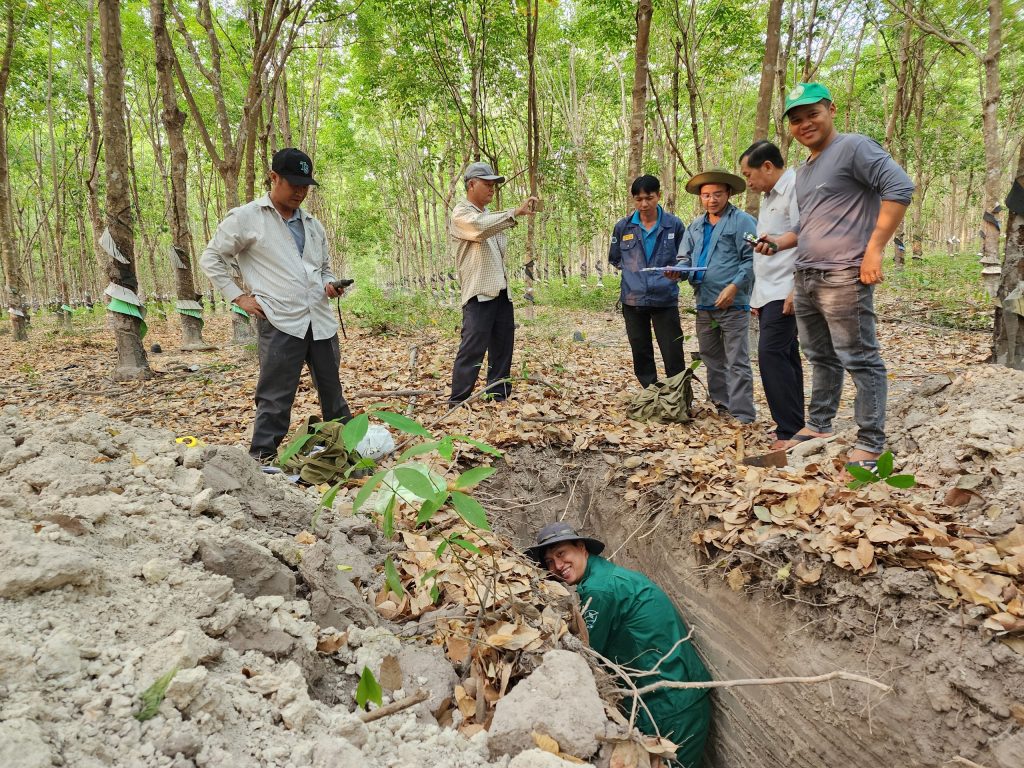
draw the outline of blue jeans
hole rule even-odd
[[[812,389],[806,426],[817,432],[830,432],[839,405],[843,384],[844,370],[850,373],[856,387],[854,418],[859,428],[855,448],[874,453],[883,452],[885,442],[885,414],[887,395],[887,371],[880,355],[876,331],[876,317],[873,306],[873,287],[859,282],[859,266],[836,270],[801,269],[795,272],[795,310],[802,350],[812,367]]]

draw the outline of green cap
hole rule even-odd
[[[823,100],[833,101],[832,95],[826,86],[820,83],[814,82],[810,83],[799,83],[786,94],[784,116],[793,108],[799,106],[817,103]]]

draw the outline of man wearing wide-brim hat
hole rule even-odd
[[[794,306],[802,349],[812,368],[812,387],[806,426],[793,436],[793,443],[831,434],[843,387],[844,370],[849,373],[856,387],[854,418],[858,427],[856,443],[848,455],[848,466],[874,470],[886,443],[887,372],[880,353],[873,300],[874,286],[883,280],[883,251],[900,224],[911,201],[915,185],[906,173],[876,141],[861,134],[837,132],[834,123],[836,108],[829,90],[821,83],[799,83],[786,95],[785,112],[793,137],[809,150],[809,158],[796,170],[796,190],[799,218],[799,230],[769,238],[781,249],[796,246]]]
[[[657,668],[657,672],[637,679],[638,686],[663,681],[708,681],[710,677],[691,640],[684,640],[689,632],[674,605],[664,592],[644,575],[612,563],[599,554],[605,549],[602,541],[581,535],[568,523],[556,522],[542,528],[528,554],[560,580],[577,588],[591,648],[615,664],[645,671]],[[642,695],[643,706],[638,707],[637,726],[646,734],[659,734],[679,745],[674,764],[688,768],[700,768],[711,716],[707,689],[675,689],[663,688]],[[633,700],[627,696],[619,705],[626,713],[632,710]]]
[[[697,314],[696,327],[701,360],[706,369],[708,393],[720,413],[727,413],[742,423],[754,422],[756,415],[753,398],[753,377],[749,355],[750,294],[753,282],[753,249],[745,237],[756,235],[756,220],[730,202],[730,196],[747,188],[743,178],[722,169],[714,169],[696,175],[687,182],[685,191],[698,196],[705,213],[698,217],[686,228],[677,254],[681,265],[696,269],[686,274],[694,290]],[[681,273],[667,273],[675,277]]]

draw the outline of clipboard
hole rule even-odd
[[[658,272],[663,273],[667,271],[685,273],[691,273],[707,271],[707,266],[701,267],[695,267],[672,265],[666,266],[641,268],[639,272]]]

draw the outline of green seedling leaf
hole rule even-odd
[[[878,475],[867,468],[852,464],[849,464],[845,466],[847,471],[855,480],[859,480],[863,483],[871,483],[880,479]]]
[[[364,413],[354,417],[349,422],[345,424],[342,430],[342,438],[345,448],[349,451],[354,451],[365,436],[369,427],[369,419],[368,415]]]
[[[355,697],[358,706],[363,709],[368,711],[368,704],[372,702],[379,706],[382,704],[383,690],[370,669],[364,666],[356,691]]]
[[[434,499],[425,500],[418,512],[415,525],[418,526],[429,522],[447,499],[447,494],[443,502],[439,502]]]
[[[438,546],[435,551],[435,557],[439,559],[443,554],[449,545],[449,541],[446,539],[442,539],[441,543]]]
[[[382,533],[387,539],[391,539],[394,534],[394,512],[397,500],[397,496],[392,496],[389,501],[383,515],[382,528]]]
[[[438,443],[437,448],[439,454],[447,461],[452,461],[454,456],[454,440],[452,436],[446,436]]]
[[[353,566],[340,563],[336,565],[336,569],[340,571],[349,571],[353,570]]]
[[[427,579],[431,579],[435,577],[438,573],[438,568],[433,568],[428,571],[421,576],[420,580],[420,584],[425,584]]]
[[[461,474],[456,481],[455,487],[461,490],[469,489],[478,484],[491,475],[496,471],[493,467],[474,467]]]
[[[792,563],[788,563],[784,566],[783,566],[777,570],[776,577],[777,581],[785,581],[789,578],[791,571],[792,567]]]
[[[465,494],[454,490],[451,494],[451,501],[456,511],[462,519],[471,525],[483,530],[490,530],[485,511],[481,505],[473,498]]]
[[[158,712],[160,705],[165,697],[167,688],[179,669],[175,667],[158,679],[141,694],[142,706],[139,712],[135,714],[135,718],[141,722],[148,720],[155,716]]]
[[[896,488],[907,489],[914,487],[916,484],[916,480],[915,475],[905,474],[887,476],[884,481],[889,485]]]
[[[888,478],[893,472],[894,457],[892,451],[886,451],[877,458],[877,473],[880,478]]]
[[[357,512],[382,481],[388,471],[384,470],[377,473],[365,481],[356,496],[353,502],[353,513]]]
[[[375,460],[365,457],[361,457],[359,461],[347,468],[344,475],[347,480],[353,472],[364,470],[376,468],[377,463]]]
[[[440,443],[437,441],[430,441],[411,446],[398,457],[398,462],[402,463],[413,457],[425,454],[439,448]],[[449,461],[451,457],[447,457]]]
[[[452,435],[450,439],[468,443],[484,453],[498,457],[502,456],[502,451],[487,443],[475,439],[465,435]]]
[[[404,415],[387,411],[374,411],[373,415],[386,423],[402,432],[430,439],[432,438],[432,434],[418,422]]]
[[[869,483],[859,480],[854,480],[847,484],[848,489],[853,490],[857,490]]]
[[[339,491],[342,486],[342,482],[340,482],[335,484],[325,492],[321,500],[321,507],[328,509],[332,509],[336,497]]]
[[[402,583],[401,578],[394,564],[390,555],[388,555],[385,560],[384,568],[387,586],[394,594],[400,597],[405,596],[405,589]]]
[[[288,443],[284,449],[279,455],[276,461],[277,466],[282,467],[292,458],[301,451],[308,441],[314,438],[316,433],[322,425],[313,425],[312,431],[306,433],[298,436]]]
[[[429,479],[427,475],[410,467],[399,467],[394,470],[395,477],[402,486],[421,498],[426,499],[432,499],[438,495],[438,490]]]
[[[458,535],[450,536],[450,543],[474,554],[480,554],[480,549],[475,545]]]

